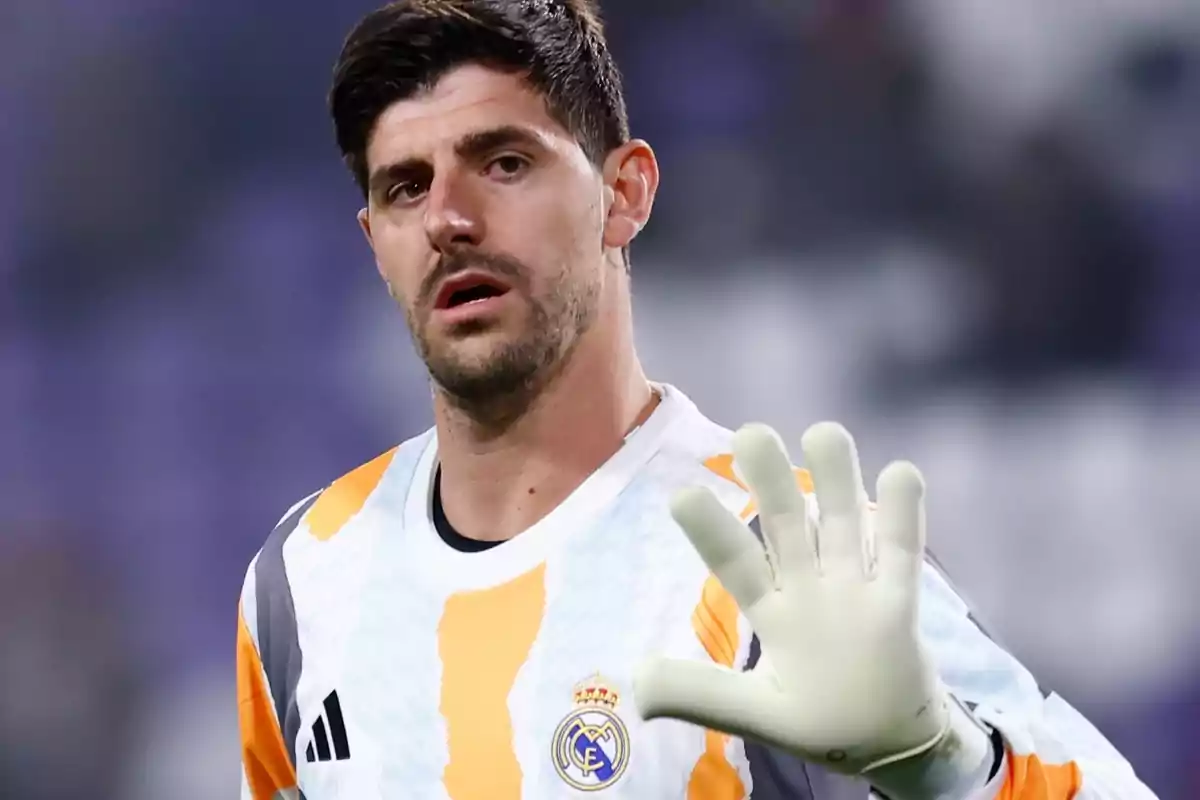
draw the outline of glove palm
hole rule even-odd
[[[947,695],[919,639],[917,617],[925,539],[922,477],[912,464],[894,463],[881,473],[877,487],[878,508],[868,502],[853,441],[841,426],[825,422],[806,431],[801,444],[815,487],[815,500],[798,489],[788,455],[775,432],[763,425],[747,425],[734,436],[735,460],[756,501],[763,538],[762,542],[705,488],[688,488],[672,500],[671,512],[709,568],[733,597],[760,641],[762,657],[753,671],[741,673],[710,663],[652,658],[639,668],[634,681],[635,702],[644,718],[671,717],[770,744],[843,773],[858,774],[925,751],[939,741],[948,726]]]

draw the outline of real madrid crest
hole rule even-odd
[[[572,787],[582,791],[597,791],[613,785],[624,773],[629,761],[629,735],[626,726],[615,713],[619,700],[619,693],[598,674],[574,686],[574,708],[557,727],[552,740],[552,756],[556,770],[562,779]]]

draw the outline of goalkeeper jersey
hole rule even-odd
[[[669,516],[668,499],[684,485],[705,484],[731,509],[753,524],[754,505],[732,462],[731,432],[709,421],[679,389],[662,385],[663,402],[614,455],[547,516],[512,540],[481,552],[462,552],[446,545],[431,522],[431,493],[437,465],[437,434],[430,430],[347,474],[289,510],[248,567],[241,597],[237,652],[243,800],[298,798],[313,800],[526,800],[569,797],[635,800],[828,800],[867,797],[868,786],[829,774],[759,745],[673,720],[641,721],[631,701],[631,671],[648,654],[710,660],[739,670],[753,666],[759,649],[747,622]],[[921,630],[949,689],[1003,734],[1007,753],[985,796],[1045,800],[1122,797],[1120,786],[1139,786],[1129,767],[1098,733],[1060,698],[1042,693],[1029,673],[981,631],[956,593],[930,562],[922,595]]]

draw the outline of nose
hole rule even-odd
[[[485,231],[483,204],[473,192],[464,176],[455,172],[445,172],[435,178],[430,187],[426,205],[425,224],[426,233],[432,248],[441,254],[457,247],[477,246],[482,242]]]

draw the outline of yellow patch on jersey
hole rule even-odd
[[[306,514],[304,520],[312,536],[323,542],[331,538],[365,505],[367,499],[374,490],[394,457],[396,449],[394,448],[338,479],[320,495]]]
[[[452,800],[520,800],[523,775],[513,746],[513,727],[507,699],[521,666],[525,663],[542,622],[546,596],[544,564],[506,583],[488,589],[454,594],[446,602],[438,630],[438,650],[443,667],[440,708],[447,727],[449,759],[443,774],[443,783]]]

